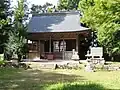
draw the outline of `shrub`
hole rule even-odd
[[[0,61],[3,61],[4,59],[4,54],[0,54]]]
[[[0,54],[0,67],[4,65],[5,63],[4,58],[4,54]]]

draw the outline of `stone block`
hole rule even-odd
[[[47,64],[41,64],[40,67],[42,69],[56,69],[57,68],[57,64],[49,63]]]

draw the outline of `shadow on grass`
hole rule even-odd
[[[81,76],[66,74],[61,74],[53,72],[48,71],[32,70],[23,70],[19,69],[21,70],[17,69],[17,70],[12,69],[6,70],[8,69],[3,69],[4,73],[4,75],[1,75],[0,78],[0,90],[6,90],[10,89],[15,90],[42,90],[43,87],[47,85],[48,87],[48,85],[52,85],[58,83],[70,83],[78,80],[80,81],[84,81],[84,78]],[[12,73],[10,72],[11,70],[12,72]]]
[[[85,83],[87,82],[82,83],[84,82],[78,82],[80,83],[76,82],[78,83],[74,83],[62,84],[57,84],[49,86],[43,89],[46,90],[109,90],[105,88],[101,85],[92,83],[87,83],[89,82]]]

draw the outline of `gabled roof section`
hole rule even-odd
[[[37,15],[33,15],[29,23],[28,28],[28,32],[33,33],[52,32],[68,32],[81,31],[88,30],[88,28],[82,27],[80,23],[80,13],[78,12],[57,12],[55,13],[45,13]]]

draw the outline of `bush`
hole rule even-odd
[[[5,63],[4,58],[4,54],[0,54],[0,67],[4,65]]]
[[[4,54],[0,54],[0,61],[3,61],[4,59]]]
[[[2,60],[0,60],[0,65],[4,65],[6,63]]]

